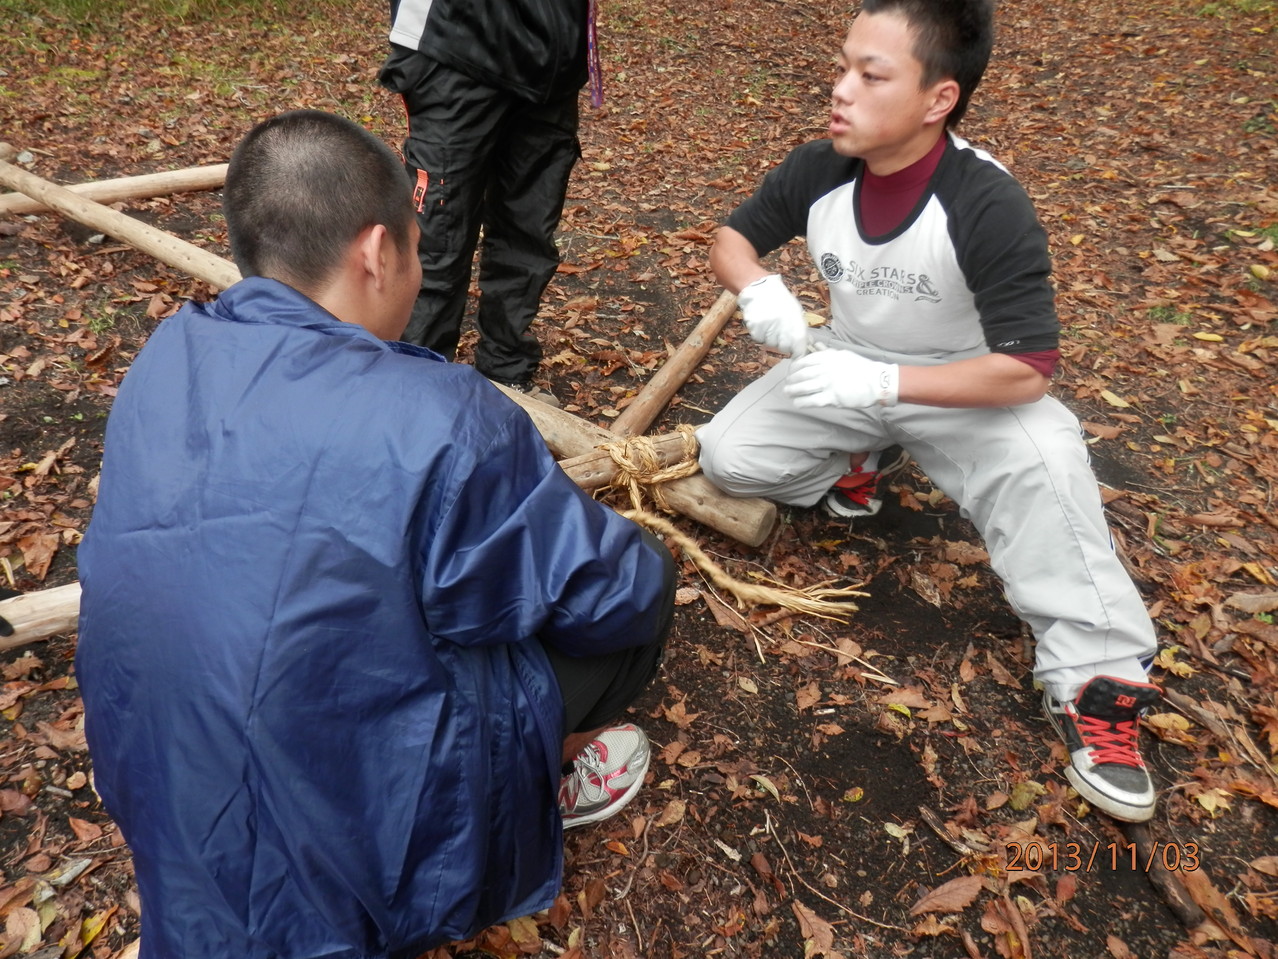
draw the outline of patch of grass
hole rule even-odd
[[[86,319],[84,324],[89,330],[95,334],[101,334],[113,328],[115,324],[115,317],[110,310],[95,314]]]
[[[234,10],[257,9],[269,4],[269,0],[45,0],[40,7],[40,14],[60,19],[64,18],[79,21],[100,22],[102,18],[113,19],[125,10],[137,10],[160,16],[183,18],[194,16],[217,16]],[[30,17],[31,4],[25,0],[0,0],[0,11]]]
[[[1266,238],[1278,246],[1278,222],[1264,227],[1260,228],[1255,232],[1261,236]]]
[[[54,66],[49,71],[48,75],[55,80],[76,83],[87,80],[95,80],[101,77],[101,71],[85,69],[67,66]]]
[[[1156,322],[1163,323],[1172,323],[1180,325],[1189,325],[1193,320],[1193,314],[1186,311],[1180,311],[1170,305],[1154,306],[1148,310],[1149,317]]]
[[[37,33],[28,25],[52,22],[82,35],[99,34],[119,27],[124,15],[141,15],[154,20],[201,22],[216,22],[236,14],[258,15],[267,24],[287,23],[297,19],[323,18],[326,8],[345,9],[341,0],[316,0],[300,15],[295,5],[282,0],[45,0],[35,11],[29,0],[0,0],[0,22],[27,25],[10,32],[16,42],[47,47],[47,43],[27,34]]]
[[[1270,102],[1268,108],[1243,122],[1243,130],[1248,133],[1270,135],[1278,134],[1278,102]]]
[[[746,76],[745,81],[748,91],[757,97],[780,95],[784,97],[793,97],[797,92],[793,83],[787,80],[778,79],[770,69],[763,67],[757,67]]]
[[[1234,16],[1251,16],[1272,12],[1275,8],[1274,0],[1213,0],[1198,5],[1198,12],[1200,16],[1211,18],[1224,18]]]

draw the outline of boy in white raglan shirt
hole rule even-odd
[[[699,432],[702,466],[709,479],[729,492],[807,506],[820,502],[835,516],[854,518],[877,513],[879,482],[911,457],[977,527],[1015,612],[1031,626],[1037,641],[1035,675],[1045,688],[1044,708],[1071,751],[1070,781],[1087,801],[1118,819],[1143,822],[1154,813],[1155,790],[1138,748],[1138,715],[1161,695],[1145,674],[1156,643],[1153,624],[1113,548],[1076,418],[1046,391],[1060,353],[1046,236],[1022,187],[999,164],[952,133],[987,65],[994,32],[990,0],[865,0],[842,47],[827,139],[799,146],[731,216],[716,238],[710,261],[720,282],[738,294],[744,321],[753,338],[790,356],[741,392]],[[806,236],[811,256],[829,286],[832,317],[828,330],[809,331],[801,305],[760,259],[795,236]]]

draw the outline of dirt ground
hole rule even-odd
[[[554,909],[437,951],[442,956],[698,957],[702,956],[1137,957],[1274,956],[1278,950],[1278,584],[1278,394],[1275,383],[1278,253],[1278,8],[1264,0],[1044,4],[1039,0],[1003,0],[994,62],[960,132],[1004,162],[1029,189],[1052,241],[1065,359],[1054,390],[1083,420],[1116,541],[1156,621],[1162,646],[1154,674],[1168,700],[1145,720],[1145,747],[1159,790],[1159,812],[1146,829],[1122,828],[1082,804],[1062,776],[1066,755],[1041,714],[1031,675],[1033,642],[1007,607],[974,530],[916,468],[901,477],[878,518],[851,529],[816,510],[782,508],[774,533],[753,549],[678,516],[673,521],[735,578],[860,587],[857,611],[844,623],[735,606],[680,551],[682,585],[672,646],[659,679],[634,710],[657,750],[647,788],[618,818],[568,834],[564,893]],[[596,112],[583,105],[582,148],[562,225],[563,268],[548,292],[538,333],[546,350],[545,383],[577,414],[606,428],[719,296],[705,259],[716,227],[790,147],[824,134],[833,59],[850,14],[840,3],[717,0],[698,5],[608,0],[601,27],[607,102]],[[403,134],[400,106],[375,86],[386,10],[369,1],[181,20],[139,15],[90,28],[36,13],[0,38],[0,135],[25,151],[18,165],[64,184],[223,161],[255,120],[300,105],[345,113],[396,145]],[[115,387],[150,330],[185,299],[217,291],[92,230],[51,215],[0,216],[0,580],[28,592],[75,581],[75,546],[90,518],[103,427]],[[0,955],[116,957],[136,938],[138,906],[126,846],[92,794],[73,669],[74,635],[5,651],[0,733]],[[734,321],[649,433],[704,423],[733,392],[773,361]],[[124,211],[224,256],[228,253],[215,192],[122,203]],[[773,258],[814,312],[826,307],[815,271],[797,243]]]

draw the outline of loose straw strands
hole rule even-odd
[[[640,509],[634,509],[620,513],[633,521],[671,539],[683,552],[709,579],[714,586],[732,595],[743,605],[776,605],[798,613],[845,622],[859,609],[849,598],[870,595],[851,588],[830,588],[817,586],[800,589],[743,582],[732,577],[705,554],[695,542],[664,518]]]

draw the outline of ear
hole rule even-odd
[[[360,268],[368,280],[379,290],[385,286],[391,266],[391,258],[394,253],[393,245],[384,225],[376,224],[361,231],[354,244],[353,253]]]
[[[931,102],[925,117],[925,123],[943,122],[958,101],[960,92],[959,86],[956,80],[951,78],[939,81],[931,89]]]

